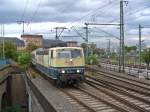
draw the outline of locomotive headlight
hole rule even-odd
[[[80,70],[77,70],[77,73],[80,73]]]
[[[65,73],[65,70],[62,70],[61,73]]]

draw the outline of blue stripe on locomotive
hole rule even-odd
[[[41,72],[45,74],[53,79],[57,79],[58,73],[57,71],[51,68],[48,68],[43,66],[39,64],[36,64],[36,68],[41,71]]]
[[[58,79],[58,78],[61,73],[60,72],[61,68],[54,68],[52,67],[53,68],[48,68],[39,64],[36,63],[36,68],[42,72],[42,73],[55,80]],[[76,68],[62,68],[62,69],[66,71],[67,74],[76,74],[77,73],[77,69],[83,70],[82,71],[81,75],[85,74],[84,73],[84,68],[78,68],[80,67]]]

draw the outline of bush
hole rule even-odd
[[[18,59],[18,63],[24,67],[27,67],[29,65],[30,59],[31,58],[30,53],[21,53],[20,55],[19,53]]]
[[[97,55],[92,55],[87,57],[86,58],[86,64],[95,65],[93,64],[98,64],[98,60],[96,56]]]
[[[39,75],[37,73],[33,72],[31,73],[32,77],[33,78],[35,78]]]

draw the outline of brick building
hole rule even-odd
[[[21,35],[21,37],[25,42],[26,46],[27,45],[30,43],[31,43],[37,46],[42,46],[43,44],[43,36],[41,35],[36,35],[24,34],[25,35]]]
[[[67,41],[66,44],[67,42],[67,47],[77,47],[77,41]]]

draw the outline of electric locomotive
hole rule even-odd
[[[58,84],[74,84],[83,82],[85,80],[84,71],[85,63],[83,49],[80,47],[56,47],[54,48],[45,49],[41,48],[36,50],[32,52],[32,62],[35,67],[41,72],[46,75],[50,78],[54,80]]]

